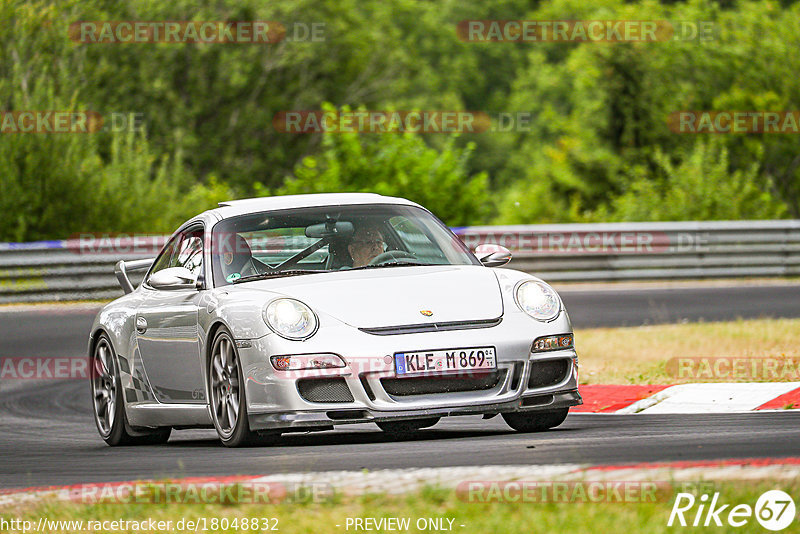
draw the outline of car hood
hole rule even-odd
[[[445,322],[483,320],[499,318],[503,313],[503,303],[497,278],[492,269],[481,266],[416,266],[383,268],[371,270],[349,270],[252,282],[240,285],[237,289],[259,289],[282,294],[302,301],[318,312],[322,312],[352,326],[364,328]],[[423,311],[433,312],[430,316],[423,315]]]

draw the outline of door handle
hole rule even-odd
[[[147,322],[145,318],[139,315],[136,319],[136,329],[139,334],[142,334],[146,332],[148,326]]]

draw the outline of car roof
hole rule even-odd
[[[208,211],[221,219],[251,213],[307,207],[315,207],[349,205],[378,204],[396,204],[422,207],[415,203],[403,198],[385,196],[373,193],[322,193],[316,194],[289,195],[253,198],[220,202],[218,208]]]

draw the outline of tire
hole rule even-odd
[[[551,429],[563,423],[569,413],[569,408],[564,408],[559,410],[535,412],[521,412],[503,413],[502,416],[508,425],[513,429],[520,432],[539,432]]]
[[[268,440],[249,429],[243,374],[233,338],[227,329],[223,327],[218,330],[214,338],[208,364],[208,382],[209,400],[213,423],[222,444],[228,447],[240,447],[258,444]]]
[[[129,425],[124,407],[124,391],[122,387],[120,374],[113,347],[107,335],[103,332],[98,337],[93,349],[91,357],[91,372],[90,381],[92,404],[95,423],[100,435],[109,446],[144,445],[151,445],[164,443],[168,441],[172,429],[168,427],[151,428],[134,428]]]
[[[407,435],[412,434],[418,430],[431,427],[438,423],[441,417],[432,417],[430,418],[410,420],[392,421],[376,422],[377,426],[387,434],[400,435]]]

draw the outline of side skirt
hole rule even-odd
[[[129,404],[125,407],[130,426],[157,427],[165,426],[182,427],[214,426],[213,425],[208,405],[194,404],[172,404],[150,403],[140,403],[136,404]]]

